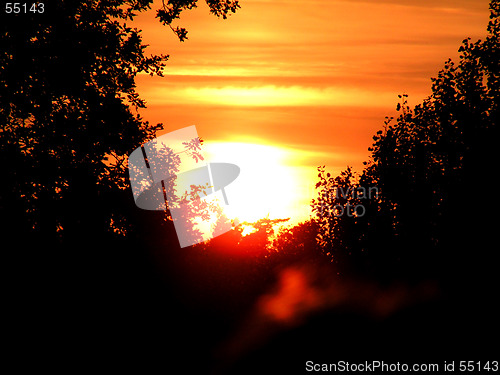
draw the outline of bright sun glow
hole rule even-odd
[[[300,198],[301,192],[301,183],[300,170],[289,163],[293,162],[294,155],[289,149],[250,143],[226,142],[206,142],[203,146],[205,154],[210,162],[228,162],[238,165],[241,170],[239,177],[225,188],[230,205],[224,207],[225,214],[232,219],[237,218],[241,221],[251,222],[267,216],[271,218],[304,218],[304,213],[308,211],[307,203],[301,202]]]

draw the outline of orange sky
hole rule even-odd
[[[350,165],[360,172],[374,133],[382,126],[385,115],[394,116],[398,93],[407,93],[412,106],[430,94],[430,77],[436,75],[448,57],[456,59],[461,41],[469,35],[474,40],[485,36],[489,13],[487,0],[285,0],[279,1],[257,0],[241,0],[241,9],[225,21],[209,15],[208,7],[200,0],[199,7],[182,15],[177,24],[188,29],[188,40],[180,44],[169,28],[160,24],[152,11],[138,17],[135,23],[143,32],[144,42],[150,45],[149,53],[170,53],[164,78],[138,76],[138,91],[149,107],[142,111],[144,118],[152,122],[163,122],[167,131],[195,124],[199,134],[206,142],[207,152],[217,154],[217,146],[225,142],[233,142],[218,157],[230,158],[232,153],[238,153],[234,160],[224,160],[254,167],[242,168],[241,182],[233,188],[255,199],[241,210],[257,215],[269,213],[271,217],[291,216],[304,219],[310,212],[308,203],[313,196],[317,165],[325,164],[335,174]],[[243,144],[256,144],[266,147],[260,148]]]

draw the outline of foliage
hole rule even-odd
[[[367,263],[385,273],[419,273],[423,268],[432,273],[438,271],[446,260],[448,251],[455,251],[457,256],[466,256],[465,244],[480,243],[484,230],[492,219],[491,212],[484,205],[484,201],[474,194],[478,186],[487,182],[493,170],[494,141],[499,119],[500,52],[499,1],[493,0],[490,5],[491,13],[487,39],[473,43],[466,38],[459,50],[461,54],[458,63],[448,60],[444,67],[432,81],[432,94],[413,109],[408,106],[407,95],[400,95],[401,102],[396,106],[400,114],[394,123],[392,118],[386,118],[384,129],[375,134],[371,155],[358,181],[353,181],[350,168],[335,178],[325,175],[324,167],[319,169],[319,198],[311,204],[321,223],[319,240],[324,249],[336,257],[349,256],[351,262]],[[336,186],[355,188],[359,186],[377,186],[381,193],[379,199],[363,201],[368,205],[364,217],[331,217],[335,204],[345,205],[347,201],[336,198],[325,201],[325,197],[335,196]],[[461,241],[454,240],[457,233],[475,233],[464,237]]]
[[[149,10],[153,0],[84,0],[76,1],[62,0],[48,4],[43,14],[2,14],[0,25],[0,37],[2,48],[0,55],[0,160],[3,166],[4,183],[0,189],[0,206],[3,212],[1,226],[6,234],[61,242],[66,237],[77,238],[84,233],[91,233],[94,238],[126,234],[131,229],[134,206],[128,189],[127,155],[141,144],[153,138],[162,125],[145,122],[138,113],[146,104],[136,91],[135,79],[139,73],[161,76],[168,55],[147,56],[140,30],[126,25],[139,13]],[[196,1],[170,1],[162,1],[163,7],[156,11],[160,21],[168,25],[184,10],[196,6]],[[234,12],[239,6],[236,1],[207,1],[212,13],[225,18],[229,12]],[[196,145],[191,143],[189,152],[196,154]]]
[[[280,264],[301,261],[305,258],[312,261],[320,260],[324,261],[326,258],[322,256],[321,249],[317,242],[318,230],[320,226],[317,220],[311,219],[307,221],[302,222],[292,227],[285,227],[281,229],[272,242],[270,250],[269,258]]]
[[[187,38],[187,29],[178,26],[174,28],[171,23],[180,17],[182,11],[196,8],[198,0],[170,0],[166,2],[162,0],[162,7],[157,10],[157,16],[164,25],[168,25],[178,37],[180,41],[185,41]],[[240,6],[238,0],[206,0],[212,14],[225,19],[232,13],[235,13]]]

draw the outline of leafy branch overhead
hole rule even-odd
[[[182,11],[186,10],[190,10],[196,7],[198,0],[167,0],[169,1],[162,0],[162,4],[161,8],[157,10],[157,16],[164,25],[168,25],[171,29],[178,37],[181,42],[187,39],[187,30],[183,27],[178,27],[180,26],[173,27],[172,24],[176,19],[180,18]],[[210,12],[218,17],[225,19],[232,13],[235,13],[240,6],[238,0],[206,0],[207,3],[210,9]]]

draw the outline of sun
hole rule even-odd
[[[262,144],[238,142],[206,142],[203,146],[205,155],[209,162],[226,162],[235,164],[240,167],[240,174],[237,179],[225,188],[229,204],[224,206],[224,212],[230,219],[237,219],[241,222],[253,222],[264,217],[275,218],[289,218],[297,216],[297,188],[300,184],[300,177],[295,169],[289,163],[289,151],[284,148]]]

